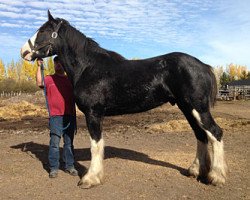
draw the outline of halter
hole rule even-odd
[[[55,40],[58,36],[58,32],[63,22],[64,21],[60,21],[57,25],[54,31],[53,33],[52,31],[51,38],[50,37],[49,41],[43,43],[38,46],[35,47],[32,43],[30,39],[28,41],[30,47],[32,52],[34,52],[32,53],[36,52],[41,49],[49,45],[49,50],[48,48],[47,55],[52,48],[53,43],[54,45]]]

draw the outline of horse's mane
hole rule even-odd
[[[105,57],[110,58],[114,61],[117,62],[121,62],[127,59],[123,57],[123,56],[113,51],[107,50],[101,47],[100,46],[98,43],[91,38],[87,37],[73,26],[71,26],[69,22],[63,19],[57,18],[56,20],[64,21],[63,22],[64,26],[65,24],[66,29],[65,31],[68,36],[69,42],[70,43],[74,45],[74,49],[79,52],[84,51],[83,53],[86,55],[91,56],[100,55],[100,54]]]
[[[118,53],[113,51],[107,51],[111,58],[115,61],[120,62],[125,60],[127,59]]]

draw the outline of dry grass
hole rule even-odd
[[[167,122],[157,123],[147,126],[149,132],[162,132],[164,129],[164,132],[180,132],[191,131],[191,128],[187,120],[183,120],[182,119],[178,120],[171,120]],[[243,128],[249,127],[250,129],[250,120],[242,119],[229,119],[217,117],[215,120],[222,129],[226,130],[234,128],[240,128],[245,127]]]
[[[46,116],[48,115],[46,109],[23,100],[23,101],[16,103],[11,103],[5,102],[5,105],[1,104],[3,105],[0,107],[0,119],[9,120],[20,120],[25,117]]]

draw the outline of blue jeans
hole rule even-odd
[[[65,169],[69,169],[73,167],[74,167],[74,148],[73,144],[74,136],[76,128],[76,120],[75,116],[65,115],[63,116],[51,116],[49,121],[50,135],[49,153],[48,157],[50,170],[57,170],[59,169],[60,147],[60,140],[62,135],[63,137],[64,144],[63,149],[63,160],[65,164]]]

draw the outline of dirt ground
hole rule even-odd
[[[38,199],[84,199],[88,200],[97,199],[105,200],[130,199],[134,200],[141,199],[158,200],[169,199],[250,199],[249,145],[250,137],[250,101],[218,102],[212,112],[215,119],[224,131],[224,140],[227,162],[230,170],[227,182],[224,186],[220,187],[208,185],[186,176],[186,170],[194,160],[196,148],[196,141],[194,135],[182,114],[177,107],[167,104],[159,108],[144,113],[104,118],[103,132],[106,145],[104,166],[105,170],[105,177],[104,184],[87,190],[81,189],[76,185],[81,177],[73,177],[60,170],[59,175],[56,179],[49,179],[48,174],[48,163],[47,159],[49,138],[49,131],[47,127],[48,120],[42,95],[32,95],[24,97],[15,97],[8,99],[0,100],[0,199],[19,199],[23,200]],[[84,117],[78,112],[78,131],[74,143],[75,147],[76,167],[79,171],[81,176],[85,173],[90,163],[90,143]]]

